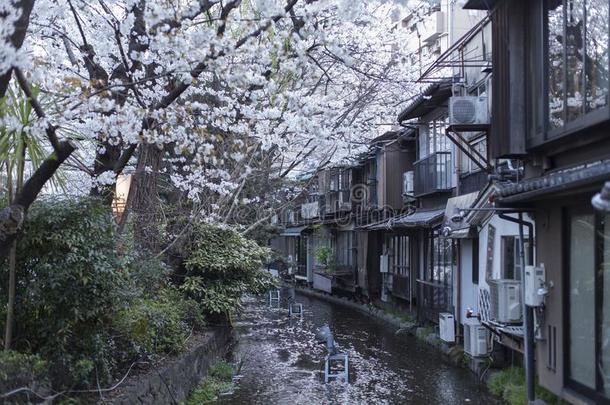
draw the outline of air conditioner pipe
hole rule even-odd
[[[525,282],[525,268],[526,262],[525,257],[524,226],[528,226],[528,256],[529,262],[533,264],[533,223],[523,220],[523,213],[518,211],[518,219],[512,217],[503,213],[498,214],[500,218],[510,222],[519,224],[520,250],[521,274],[521,280],[522,286],[521,290],[522,308],[524,319],[524,352],[525,374],[527,390],[527,404],[533,404],[535,400],[535,371],[534,342],[534,334],[533,309],[525,304],[523,283]]]

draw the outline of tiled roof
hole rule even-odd
[[[509,183],[501,183],[497,184],[499,197],[503,200],[520,201],[543,196],[547,194],[564,191],[574,187],[584,186],[598,182],[610,179],[610,160],[603,160],[551,172],[542,176]]]
[[[437,222],[440,222],[444,215],[445,209],[427,210],[418,210],[411,214],[407,215],[400,216],[394,219],[392,223],[393,228],[425,227],[427,227]]]

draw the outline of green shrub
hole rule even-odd
[[[525,375],[523,368],[516,367],[512,367],[503,370],[493,375],[489,380],[487,384],[491,393],[504,399],[509,405],[523,405],[527,404],[527,399]],[[563,402],[550,392],[537,384],[535,385],[536,397],[544,400],[549,404],[561,404]]]
[[[58,387],[72,386],[86,380],[96,368],[101,382],[108,376],[103,373],[112,368],[112,364],[101,361],[99,353],[105,353],[104,346],[111,343],[105,332],[114,312],[124,303],[128,301],[128,273],[124,271],[125,259],[118,254],[115,248],[114,225],[109,209],[94,198],[44,201],[34,204],[28,214],[23,233],[18,239],[14,350],[37,353],[49,361],[52,378]],[[0,299],[6,303],[8,266],[4,261],[0,266]],[[3,330],[5,318],[1,318],[0,322]]]
[[[255,242],[245,238],[233,230],[221,228],[207,224],[197,224],[192,234],[192,242],[189,256],[186,260],[187,273],[179,289],[188,297],[194,299],[201,304],[203,310],[208,314],[229,314],[240,307],[240,298],[247,293],[263,293],[273,286],[274,282],[270,275],[262,270],[263,266],[269,256],[269,250],[260,246]]]
[[[215,401],[220,393],[228,391],[233,387],[232,379],[234,371],[232,365],[226,362],[222,361],[210,367],[209,374],[191,394],[187,400],[186,405],[197,405],[210,402]]]
[[[494,395],[502,397],[507,387],[512,386],[525,384],[525,378],[524,373],[522,368],[511,367],[503,370],[495,374],[489,379],[487,384],[490,391]]]
[[[211,367],[209,371],[209,375],[222,381],[231,381],[234,372],[232,364],[222,361],[215,364]]]
[[[109,383],[117,376],[122,375],[133,362],[182,349],[186,338],[192,329],[201,329],[205,324],[201,305],[175,288],[167,287],[169,268],[160,259],[134,254],[133,244],[128,234],[118,238],[115,232],[115,225],[109,208],[94,198],[40,201],[32,206],[18,242],[15,326],[13,349],[25,353],[35,353],[48,364],[48,380],[56,391]],[[7,302],[8,267],[6,262],[0,262],[0,301]],[[0,313],[0,327],[4,330],[5,315]],[[20,378],[7,368],[7,378]],[[5,305],[0,305],[0,312],[5,311]]]
[[[147,294],[153,294],[162,288],[167,285],[168,280],[171,273],[171,268],[167,265],[159,258],[146,255],[134,255],[130,260],[128,267],[129,274],[132,284],[133,291],[138,295]]]
[[[325,246],[320,246],[322,247],[319,247],[315,250],[314,255],[316,259],[316,261],[323,265],[327,265],[331,256],[332,252],[332,251],[329,247]]]
[[[21,387],[28,387],[36,392],[46,390],[48,383],[46,376],[47,370],[47,363],[38,356],[19,353],[14,351],[0,351],[0,393],[6,393]],[[7,401],[11,403],[22,403],[29,402],[31,396],[29,392],[24,392],[8,397]]]
[[[115,326],[120,336],[132,345],[133,352],[139,356],[148,357],[164,353],[178,352],[182,350],[186,339],[192,328],[201,328],[204,322],[199,306],[191,300],[184,299],[180,293],[175,290],[167,288],[154,297],[137,299],[128,307],[118,312],[115,322]]]

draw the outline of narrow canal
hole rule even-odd
[[[270,308],[269,303],[260,297],[246,301],[245,309],[236,322],[238,340],[232,359],[242,364],[235,391],[220,397],[218,402],[224,404],[467,404],[492,404],[496,402],[470,372],[445,363],[437,352],[415,338],[402,334],[398,336],[395,328],[351,309],[315,298],[298,295],[296,301],[304,305],[303,319],[290,319],[284,298],[279,308]],[[350,385],[337,382],[324,385],[322,370],[326,347],[315,343],[314,335],[317,329],[324,324],[330,325],[340,349],[350,354]]]

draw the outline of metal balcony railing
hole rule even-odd
[[[436,152],[414,163],[414,192],[416,197],[432,193],[449,191],[453,188],[452,173],[452,156],[451,152]]]

